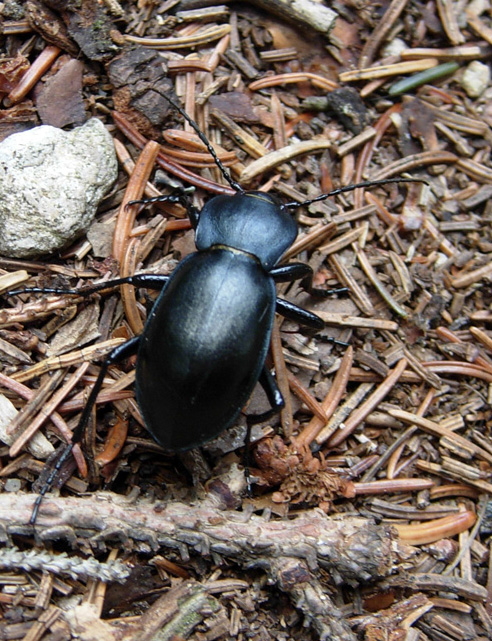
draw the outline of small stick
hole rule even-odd
[[[287,440],[291,439],[293,426],[293,416],[292,403],[289,391],[288,369],[287,370],[283,354],[278,319],[275,317],[273,326],[271,339],[272,353],[274,364],[278,387],[285,401],[285,405],[280,411],[280,415],[283,433]]]
[[[300,382],[297,377],[288,370],[286,371],[290,389],[312,412],[317,418],[321,420],[323,424],[327,421],[327,417],[321,405],[314,397]]]
[[[435,422],[412,413],[398,409],[391,409],[387,412],[395,418],[403,422],[417,425],[423,430],[439,438],[446,437],[457,444],[469,451],[474,455],[492,464],[492,454],[478,446],[459,434],[442,426]]]
[[[363,404],[356,410],[355,410],[345,422],[343,428],[339,429],[327,442],[327,447],[336,447],[346,439],[358,426],[381,402],[389,393],[400,378],[407,366],[407,360],[403,357],[386,378]]]
[[[50,357],[25,370],[12,374],[11,378],[17,381],[22,382],[29,380],[44,373],[77,364],[81,361],[91,360],[103,357],[110,350],[126,341],[124,338],[114,338],[94,345],[75,350],[64,355]]]
[[[327,140],[310,140],[297,142],[275,151],[268,153],[249,164],[241,173],[240,180],[241,184],[249,184],[255,177],[272,169],[283,163],[291,160],[297,156],[331,148],[332,142]]]
[[[410,525],[406,525],[395,523],[392,524],[397,530],[401,540],[409,545],[425,545],[439,540],[445,538],[449,538],[467,530],[474,525],[476,518],[475,513],[467,510],[454,515]]]
[[[311,420],[295,440],[295,448],[299,450],[313,442],[331,417],[338,406],[341,399],[345,392],[348,381],[353,360],[353,347],[349,346],[346,351],[339,368],[333,380],[330,390],[321,404],[321,408],[325,416],[322,418],[317,415]]]
[[[5,100],[6,106],[10,106],[19,102],[24,99],[29,92],[51,66],[62,50],[54,45],[47,45],[22,77],[20,81],[14,89],[10,92]]]
[[[316,313],[322,318],[325,323],[338,326],[345,327],[371,328],[380,330],[397,331],[400,325],[394,321],[384,319],[368,318],[330,312],[324,312],[320,310]]]
[[[383,169],[377,172],[373,177],[374,180],[384,179],[396,174],[401,174],[421,166],[439,164],[450,164],[455,163],[459,160],[455,153],[443,151],[427,151],[402,158],[388,165]]]
[[[55,393],[51,399],[40,411],[37,417],[31,421],[28,427],[16,440],[10,447],[9,455],[13,458],[18,455],[22,448],[48,418],[52,415],[56,408],[60,405],[62,401],[72,390],[88,368],[90,363],[86,362],[81,365],[69,378],[65,384]]]
[[[128,183],[118,214],[116,226],[113,241],[113,255],[120,263],[123,261],[125,249],[128,242],[135,219],[139,209],[139,205],[127,205],[130,201],[142,199],[146,184],[150,176],[160,149],[158,143],[151,141],[146,144],[137,161],[133,172]]]
[[[438,62],[436,59],[424,59],[426,60],[406,61],[393,64],[370,67],[357,70],[349,71],[339,74],[339,79],[341,83],[345,83],[362,80],[370,80],[397,75],[417,72],[437,66]]]
[[[126,317],[131,328],[136,336],[142,333],[144,325],[137,306],[136,299],[136,288],[131,285],[126,284],[121,286],[121,295]],[[137,238],[130,238],[126,246],[121,263],[121,278],[135,275],[136,268],[140,260],[140,249],[141,241]]]
[[[232,195],[237,192],[230,187],[202,177],[192,172],[169,159],[160,151],[155,162],[163,169],[194,186],[199,187],[207,191],[219,194]],[[117,112],[112,112],[112,116],[117,127],[134,145],[141,149],[146,145],[147,141],[123,115]]]
[[[252,91],[256,91],[285,84],[303,82],[310,80],[313,84],[315,86],[328,91],[332,91],[338,87],[337,83],[329,80],[320,75],[308,72],[293,72],[269,76],[257,80],[250,84],[248,88]]]
[[[400,56],[403,60],[411,60],[423,58],[436,58],[443,61],[472,60],[488,55],[484,48],[478,45],[466,45],[445,48],[413,47],[401,51]],[[475,18],[467,15],[467,24],[473,28],[473,22]]]
[[[435,484],[434,481],[428,479],[408,478],[401,478],[399,479],[385,479],[376,481],[362,482],[358,482],[354,483],[354,488],[357,495],[371,495],[391,493],[401,492],[406,493],[406,492],[419,491],[432,488]]]
[[[187,35],[175,36],[167,38],[149,38],[126,35],[125,39],[127,42],[137,44],[146,47],[163,50],[194,47],[212,42],[221,39],[231,31],[230,24],[223,24],[204,28],[191,35]]]
[[[364,315],[371,317],[375,315],[375,310],[370,299],[359,284],[345,264],[340,260],[336,254],[329,256],[329,262],[331,266],[336,273],[341,284],[348,288],[356,304]]]
[[[364,252],[355,243],[353,246],[359,261],[363,270],[371,283],[383,299],[393,311],[403,318],[408,316],[407,312],[394,298],[380,280]]]
[[[370,64],[374,58],[376,53],[386,36],[393,27],[396,21],[407,4],[407,0],[392,0],[386,11],[366,42],[361,53],[359,60],[359,67],[363,68]]]

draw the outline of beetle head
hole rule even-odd
[[[232,196],[217,196],[208,201],[201,212],[196,231],[196,245],[199,250],[207,249],[215,245],[223,245],[250,253],[257,257],[265,269],[269,270],[277,263],[283,254],[293,243],[297,235],[297,226],[293,218],[279,200],[270,194],[257,191],[250,191],[236,194]]]

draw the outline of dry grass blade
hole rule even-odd
[[[387,65],[383,65],[344,72],[339,75],[339,79],[341,83],[358,81],[363,80],[370,80],[389,77],[397,75],[414,73],[428,69],[437,66],[438,61],[434,59],[421,60],[401,62]]]
[[[299,156],[321,150],[329,149],[332,143],[328,140],[321,140],[314,140],[302,141],[288,145],[287,147],[268,153],[249,164],[243,171],[240,176],[240,182],[246,185],[250,184],[254,178],[271,170],[274,168]]]
[[[125,36],[127,42],[143,46],[162,50],[184,48],[194,47],[209,43],[222,38],[226,35],[230,33],[230,25],[225,25],[206,27],[191,35],[175,36],[167,38],[143,38],[129,35]]]

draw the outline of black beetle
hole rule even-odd
[[[74,443],[79,442],[109,366],[137,352],[136,379],[136,397],[148,431],[164,449],[172,451],[188,450],[203,444],[220,434],[234,422],[258,381],[262,385],[273,409],[255,418],[262,420],[283,406],[283,398],[265,364],[275,312],[316,330],[324,328],[323,319],[276,296],[275,282],[312,278],[312,268],[300,262],[277,267],[282,256],[297,237],[297,225],[288,210],[370,183],[343,188],[304,203],[281,203],[275,196],[259,191],[246,191],[231,177],[198,127],[172,99],[166,98],[192,125],[213,156],[220,170],[237,193],[231,196],[220,195],[209,200],[200,212],[190,205],[182,192],[142,202],[165,200],[186,204],[196,235],[197,251],[184,259],[170,276],[143,274],[102,283],[78,290],[31,288],[8,293],[35,292],[88,294],[126,283],[161,291],[151,311],[142,334],[113,349],[105,359],[73,435],[72,444],[65,447],[46,481],[34,506],[31,523],[35,521],[42,498],[54,482],[63,463],[69,456]]]

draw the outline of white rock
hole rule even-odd
[[[490,66],[477,61],[472,61],[465,70],[461,79],[461,83],[468,96],[471,98],[478,98],[483,93],[490,83]]]
[[[83,126],[68,132],[49,126],[42,126],[20,133],[11,135],[0,144],[0,255],[21,258],[34,257],[50,253],[62,248],[84,233],[93,219],[100,201],[109,190],[117,177],[117,161],[111,136],[99,119],[91,119]]]
[[[384,45],[382,53],[384,57],[393,56],[399,56],[403,50],[408,49],[408,45],[400,38],[395,37],[389,42]]]
[[[8,427],[18,413],[18,411],[9,399],[0,393],[0,442],[10,446],[16,439],[18,434],[15,435],[8,433]],[[26,445],[26,449],[30,452],[37,458],[45,459],[54,452],[54,447],[48,440],[43,433],[38,431],[33,436]]]

